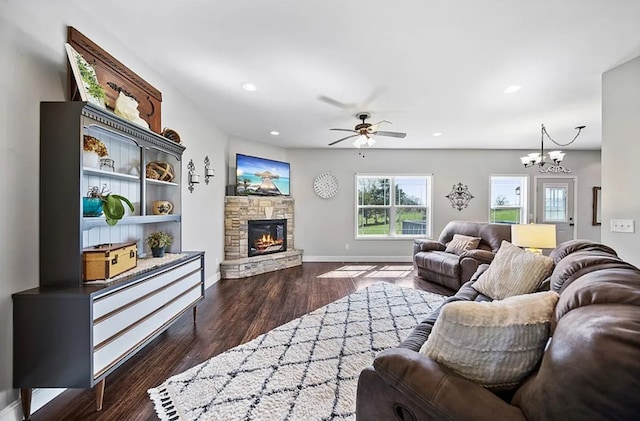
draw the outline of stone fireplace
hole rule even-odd
[[[225,260],[220,264],[221,279],[233,279],[245,277],[301,265],[302,261],[302,250],[294,249],[294,199],[286,196],[269,197],[259,196],[226,196],[225,201],[225,244],[224,248]],[[258,239],[250,233],[250,225],[257,227]]]

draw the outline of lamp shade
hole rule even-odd
[[[511,241],[515,246],[530,248],[556,248],[556,226],[552,224],[517,224],[511,226]]]

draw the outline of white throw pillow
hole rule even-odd
[[[444,305],[429,337],[420,350],[426,356],[448,367],[462,376],[485,387],[496,389],[510,388],[518,384],[535,368],[542,356],[549,334],[549,325],[559,295],[552,291],[538,293],[516,296],[500,301],[486,302],[464,301],[455,301]]]
[[[479,245],[481,239],[478,237],[474,237],[458,234],[454,234],[452,240],[447,244],[445,252],[460,255],[466,251],[477,249]]]
[[[540,285],[552,272],[554,265],[553,258],[529,252],[503,240],[499,249],[489,267],[472,286],[477,291],[495,300],[500,300],[508,297],[530,293],[536,291]]]

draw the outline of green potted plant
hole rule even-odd
[[[104,212],[107,224],[111,226],[115,225],[124,215],[125,211],[124,204],[126,204],[133,213],[134,211],[134,206],[128,199],[120,195],[110,193],[106,188],[106,184],[101,187],[95,186],[90,186],[87,195],[83,200],[83,216],[99,216]]]
[[[146,242],[151,249],[153,257],[163,257],[165,250],[172,242],[173,238],[168,233],[162,232],[153,232],[146,238]]]

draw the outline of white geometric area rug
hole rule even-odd
[[[409,334],[411,330],[441,304],[445,297],[438,295],[385,283],[379,283],[340,299],[270,331],[246,343],[231,349],[165,381],[162,385],[148,391],[160,420],[297,420],[355,420],[355,402],[358,377],[362,369],[370,365],[377,354],[383,350],[396,346]]]

